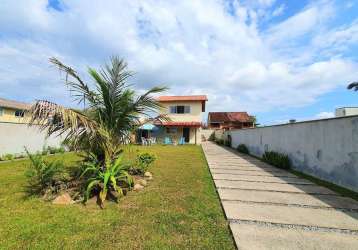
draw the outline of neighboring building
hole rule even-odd
[[[31,105],[29,104],[1,98],[0,99],[0,122],[19,123],[25,123],[29,122],[30,116],[29,109],[30,111]]]
[[[343,107],[341,108],[337,108],[335,111],[335,116],[337,117],[341,117],[354,115],[358,115],[358,107]]]
[[[205,112],[205,107],[207,99],[206,95],[193,95],[191,96],[161,96],[156,99],[161,103],[162,107],[160,113],[168,117],[170,121],[154,122],[155,127],[146,126],[142,126],[139,137],[155,137],[159,143],[165,142],[165,138],[169,139],[173,143],[179,143],[181,138],[187,143],[196,144],[201,144],[202,113]]]
[[[209,112],[208,117],[208,128],[213,129],[235,129],[250,128],[254,127],[255,120],[253,116],[249,116],[247,112]]]

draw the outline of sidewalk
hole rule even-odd
[[[231,149],[219,146],[211,142],[204,142],[202,146],[219,195],[237,245],[239,249],[358,249],[358,202],[335,193],[329,189],[317,185],[283,170],[271,166],[252,157],[238,153]]]

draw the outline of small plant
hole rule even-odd
[[[211,133],[208,139],[208,141],[215,141],[215,133]]]
[[[12,160],[14,159],[14,155],[12,154],[6,154],[3,156],[4,160],[9,160],[7,161]]]
[[[58,153],[62,153],[61,154],[65,153],[65,148],[64,147],[60,147],[59,149],[58,147]]]
[[[288,156],[289,155],[287,155],[273,151],[266,151],[263,156],[262,158],[263,160],[264,161],[270,164],[279,168],[286,169],[290,169],[291,167],[291,162]]]
[[[56,161],[48,162],[43,159],[42,155],[38,154],[30,154],[27,149],[25,149],[26,153],[30,160],[30,164],[25,172],[25,174],[28,180],[28,191],[33,194],[44,194],[48,192],[48,190],[54,191],[56,182],[59,178],[59,176],[62,171],[64,167],[62,161]]]
[[[48,152],[48,148],[43,147],[42,152],[41,150],[41,155],[46,156],[44,155],[48,155],[49,151]]]
[[[115,192],[120,195],[123,195],[123,186],[131,189],[133,185],[133,180],[131,176],[127,173],[126,165],[122,164],[122,156],[118,157],[114,162],[107,162],[104,167],[99,160],[92,153],[90,161],[85,162],[86,167],[81,176],[87,178],[86,193],[85,191],[84,203],[88,200],[92,192],[95,191],[99,195],[99,199],[102,209],[108,193],[113,197],[117,199],[114,193]]]
[[[148,170],[150,166],[156,159],[155,155],[154,154],[146,153],[142,153],[137,156],[137,160],[139,168],[141,169],[144,174],[147,170]]]
[[[246,145],[244,144],[239,144],[237,147],[237,151],[241,153],[248,154],[249,154],[249,151]]]
[[[58,152],[56,147],[54,147],[48,146],[47,148],[47,152],[50,154],[54,154]]]
[[[224,140],[222,139],[217,139],[215,140],[218,145],[224,145]]]

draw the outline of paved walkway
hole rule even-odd
[[[202,145],[218,192],[237,245],[239,249],[358,249],[358,202],[346,197],[341,196],[325,188],[312,183],[287,172],[271,166],[249,156],[237,153],[233,150],[219,146],[211,142],[206,142]]]

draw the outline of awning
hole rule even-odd
[[[174,126],[191,127],[201,127],[202,125],[202,123],[200,122],[160,122],[156,123],[156,125],[161,126]]]

